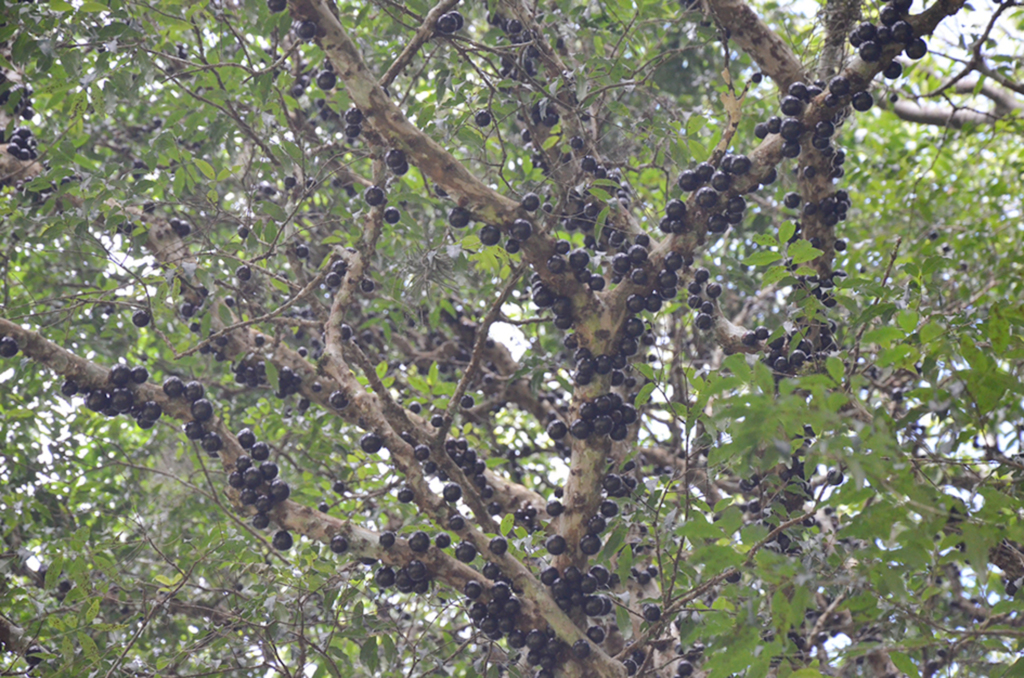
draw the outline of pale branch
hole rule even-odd
[[[976,66],[976,70],[994,80],[1003,87],[1019,94],[1024,94],[1024,85],[1011,79],[998,71],[988,66],[982,58]]]
[[[816,71],[817,76],[826,80],[837,73],[842,68],[849,35],[861,16],[861,10],[862,0],[828,0],[821,12],[825,30],[825,35]]]
[[[18,182],[26,182],[42,174],[46,170],[40,160],[21,160],[0,149],[0,186]],[[5,130],[14,123],[16,119],[11,117],[4,108],[0,108],[0,130]]]
[[[706,503],[711,506],[717,504],[723,497],[716,484],[712,482],[708,476],[706,467],[694,466],[668,448],[659,446],[641,448],[639,453],[649,460],[661,466],[671,467],[683,474],[684,479],[688,485],[697,487],[706,498]]]
[[[809,82],[812,78],[785,41],[769,27],[744,0],[705,0],[708,8],[718,23],[728,29],[729,38],[733,41],[756,62],[762,72],[774,81],[781,92],[786,92],[790,84],[798,81]]]
[[[497,533],[497,526],[490,515],[477,487],[466,476],[462,469],[454,463],[442,446],[435,439],[431,445],[432,458],[445,473],[463,488],[462,501],[469,506],[481,528],[488,533]],[[403,427],[403,423],[411,425],[405,412],[394,400],[361,350],[356,346],[351,346],[348,352],[352,357],[354,362],[364,373],[371,387],[383,404],[385,416],[394,429],[401,431],[409,431],[409,426]],[[396,465],[405,472],[406,468],[415,467],[418,473],[422,473],[421,468],[412,455],[402,455],[402,460],[396,460]],[[446,526],[442,520],[437,520],[441,527]],[[439,432],[443,437],[445,431],[443,427]],[[417,443],[425,439],[417,437]]]
[[[287,366],[302,378],[302,396],[360,428],[386,433],[387,445],[392,452],[411,451],[398,434],[407,431],[424,441],[431,437],[425,422],[396,404],[389,410],[390,420],[404,422],[397,429],[389,425],[385,410],[386,402],[367,392],[345,365],[343,355],[335,350],[340,344],[341,318],[365,272],[366,257],[359,253],[341,251],[339,255],[348,263],[349,268],[335,297],[326,330],[327,373],[334,378],[334,384],[327,380],[305,359],[280,341],[266,351],[256,346],[254,336],[248,327],[228,333],[229,344],[221,349],[227,358],[242,355],[260,355],[280,368]],[[195,263],[185,245],[163,220],[153,217],[149,221],[152,233],[158,234],[149,244],[157,259]],[[501,477],[489,468],[485,474],[495,493],[495,499],[507,506],[529,504],[541,511],[545,505],[543,498],[535,492]],[[442,516],[440,499],[430,491],[421,473],[416,472],[410,482],[417,497],[433,497],[431,507],[437,519]],[[369,223],[364,231],[363,252],[370,253],[382,226],[377,209],[368,214]],[[351,400],[350,405],[340,412],[331,407],[329,399],[333,390],[343,390]],[[311,386],[318,381],[326,381],[321,391],[314,391]],[[214,325],[221,326],[219,314],[214,313]]]
[[[450,11],[458,4],[459,0],[442,0],[431,9],[424,18],[423,24],[418,28],[403,50],[384,74],[379,81],[380,87],[387,89],[395,78],[412,60],[422,45],[428,41],[434,33],[437,20],[440,16]]]
[[[23,656],[31,645],[31,640],[22,628],[0,613],[0,646],[10,651]]]
[[[1003,115],[1012,111],[1024,109],[1024,102],[1017,98],[1012,90],[986,80],[981,83],[979,94],[987,98],[995,104],[993,113],[997,115]],[[958,94],[972,94],[978,86],[978,78],[966,78],[956,83],[955,90]],[[979,72],[984,72],[979,68]]]
[[[375,250],[375,246],[383,227],[382,208],[374,207],[367,213],[359,251],[346,257],[348,269],[334,298],[326,330],[327,371],[341,383],[356,381],[349,370],[346,358],[350,358],[364,374],[379,403],[382,425],[372,430],[388,439],[388,449],[397,468],[406,476],[417,502],[440,526],[444,527],[450,514],[446,505],[430,490],[421,466],[414,457],[412,446],[407,440],[402,440],[402,433],[411,434],[416,441],[430,440],[431,435],[422,419],[413,415],[396,402],[377,374],[375,368],[357,345],[347,343],[342,335],[342,321],[356,289],[366,270],[368,260]],[[443,451],[436,453],[439,446],[435,446],[435,458],[463,487],[465,500],[482,526],[490,532],[495,531],[495,526],[476,489],[455,466]],[[349,397],[362,391],[355,382],[344,390]],[[382,168],[376,168],[375,180]]]
[[[818,122],[831,119],[837,111],[848,104],[853,94],[867,89],[877,74],[902,50],[902,45],[886,45],[878,62],[866,62],[858,57],[853,58],[841,73],[850,83],[850,93],[840,99],[838,108],[831,108],[825,105],[826,91],[819,95],[809,103],[803,115],[804,134],[802,141],[806,143]],[[693,225],[685,234],[676,234],[664,239],[653,248],[649,258],[655,271],[661,267],[665,257],[671,250],[690,258],[698,247],[703,244],[707,235],[706,223],[711,211],[697,206],[695,197],[691,196],[687,202],[687,222]],[[778,135],[770,135],[748,155],[752,165],[751,171],[734,183],[733,187],[720,197],[720,201],[748,193],[775,171],[776,166],[782,162],[782,138]],[[966,0],[940,0],[923,12],[907,18],[917,35],[930,35],[943,19],[959,11]],[[611,308],[621,308],[618,302],[630,294],[647,292],[646,288],[624,282],[609,293],[608,303]],[[820,234],[805,230],[804,236],[807,240]],[[623,322],[624,317],[619,317],[614,324],[617,328]]]
[[[434,547],[421,554],[414,554],[403,539],[388,550],[379,545],[379,535],[363,528],[287,499],[273,507],[270,515],[279,526],[329,545],[333,536],[339,533],[348,539],[350,552],[355,556],[378,559],[388,564],[403,565],[418,557],[432,574],[457,590],[461,590],[467,581],[484,579],[475,570]],[[93,388],[109,387],[109,370],[76,355],[39,335],[0,317],[0,333],[15,339],[24,355],[55,373],[74,380],[82,387]],[[498,561],[517,583],[533,595],[524,602],[524,615],[535,626],[553,625],[567,632],[568,626],[551,616],[562,614],[548,594],[523,565],[507,555],[497,559],[492,554],[491,559]],[[169,399],[156,384],[129,385],[138,400],[153,400],[160,405],[165,415],[184,421],[192,420],[190,405],[184,398]],[[225,472],[234,470],[236,459],[246,453],[221,419],[206,423],[207,429],[221,435],[224,445],[219,456]],[[478,549],[483,550],[486,540],[480,533],[475,533]],[[620,676],[618,672],[602,671],[601,676]],[[12,635],[13,642],[20,643],[19,636]],[[576,630],[576,635],[582,638],[582,633]],[[16,627],[8,627],[13,634]]]
[[[333,303],[327,329],[327,355],[326,369],[339,388],[327,382],[320,391],[313,391],[311,384],[324,380],[310,363],[284,344],[277,341],[269,351],[259,349],[248,327],[242,327],[224,335],[230,340],[222,350],[228,359],[241,354],[260,354],[280,368],[288,365],[302,379],[302,396],[365,430],[373,430],[382,436],[399,469],[405,476],[421,508],[440,525],[445,525],[450,512],[441,498],[431,491],[419,465],[412,457],[412,448],[402,438],[403,431],[413,433],[418,440],[428,440],[430,435],[424,422],[390,400],[366,391],[347,367],[341,354],[336,350],[340,345],[341,317],[366,269],[366,260],[371,255],[382,228],[381,210],[371,210],[359,253],[341,252],[350,266]],[[151,239],[149,245],[159,261],[171,260],[177,263],[194,263],[188,249],[163,220],[152,218],[153,232],[160,236]],[[508,505],[529,504],[539,508],[544,506],[544,501],[537,493],[502,478],[488,469],[486,475],[495,492],[495,499]],[[331,405],[329,399],[333,390],[343,390],[351,403],[339,413]],[[214,313],[214,326],[222,327],[218,313]]]
[[[314,293],[321,284],[329,271],[325,268],[312,278],[307,285],[272,311],[257,317],[238,321],[223,327],[185,351],[176,354],[175,358],[183,358],[194,354],[206,346],[210,345],[220,338],[229,336],[238,330],[269,321],[281,316],[287,310]]]
[[[975,127],[993,124],[999,120],[1001,116],[991,113],[982,112],[968,109],[924,103],[917,103],[907,100],[898,100],[892,107],[893,112],[901,119],[910,122],[959,129],[966,127]]]
[[[355,105],[361,110],[368,124],[394,147],[404,151],[410,163],[415,164],[425,175],[455,198],[459,206],[471,210],[475,219],[499,226],[508,226],[516,218],[530,219],[530,215],[515,202],[489,187],[440,145],[412,124],[385,93],[365,64],[357,47],[338,19],[333,5],[327,0],[297,0],[292,6],[293,16],[317,22],[318,40]],[[591,290],[570,276],[556,275],[547,270],[546,262],[555,252],[554,238],[535,230],[534,234],[521,244],[522,255],[553,290],[572,299],[573,305],[580,317],[598,315],[600,311],[599,302]],[[591,340],[588,327],[577,328],[585,340]]]
[[[165,73],[172,80],[185,92],[191,97],[220,111],[233,120],[238,126],[261,150],[274,166],[281,166],[280,161],[269,146],[241,116],[231,105],[226,97],[224,107],[186,86],[179,75],[169,68]],[[190,62],[167,55],[161,55],[172,62],[187,64],[191,66]]]
[[[515,268],[510,274],[497,298],[493,301],[489,310],[476,329],[475,344],[472,351],[470,361],[458,383],[450,399],[444,414],[444,422],[438,434],[437,444],[442,443],[454,419],[454,414],[460,406],[460,402],[470,383],[475,377],[480,366],[488,338],[490,328],[497,319],[504,304],[515,287],[525,268],[521,265]]]

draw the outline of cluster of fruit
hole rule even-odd
[[[62,394],[69,398],[76,395],[85,395],[84,405],[89,409],[111,417],[121,414],[128,414],[135,418],[137,425],[143,429],[152,428],[163,413],[163,409],[158,402],[150,400],[143,401],[137,397],[135,386],[145,384],[149,377],[148,370],[143,366],[128,367],[122,363],[112,367],[108,374],[109,388],[88,388],[81,386],[73,379],[69,378],[64,381],[61,387]]]
[[[31,130],[25,126],[20,126],[13,131],[6,149],[7,153],[21,161],[30,161],[38,158],[38,145],[37,140],[33,135]],[[4,131],[0,129],[0,143],[4,143]]]

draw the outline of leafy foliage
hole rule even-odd
[[[846,73],[879,104],[865,112],[834,106],[843,169],[814,183],[809,152],[789,161],[755,127],[777,113],[786,55],[736,47],[751,31],[768,31],[796,54],[795,65],[827,80],[829,32],[849,32],[834,1],[818,17],[773,2],[297,3],[52,1],[3,5],[1,60],[4,140],[26,123],[33,157],[0,161],[0,334],[17,339],[20,352],[0,360],[3,671],[37,676],[532,676],[540,658],[470,621],[473,601],[462,594],[474,570],[492,598],[495,577],[484,577],[487,560],[501,563],[523,612],[486,613],[561,639],[558,669],[567,676],[1019,676],[1024,585],[1024,150],[1019,143],[1023,15],[1014,3],[962,9],[945,1],[927,11],[947,18],[929,39],[933,54],[905,64],[899,79],[874,79],[847,44]],[[745,216],[716,233],[703,220],[671,235],[662,227],[668,201],[688,198],[676,179],[702,162],[720,163],[725,151],[753,159]],[[258,514],[229,486],[245,427],[267,446],[291,499]],[[84,394],[103,389],[109,367],[144,365],[163,417],[92,411]],[[542,571],[607,568],[610,609],[590,618],[577,606],[556,604]],[[612,271],[612,255],[640,242],[653,280],[670,251],[680,255],[674,294],[629,312],[627,294],[654,285]],[[582,421],[583,406],[609,391],[639,412],[622,437],[555,435],[549,423]],[[184,432],[190,407],[152,385],[176,377],[204,385],[215,422],[199,432],[223,436],[222,450]],[[639,350],[590,382],[580,379],[579,346],[611,360],[618,352],[628,317],[640,319]],[[587,253],[602,286],[552,270],[556,242]],[[380,572],[421,559],[431,583],[414,594],[381,585]],[[846,219],[829,225],[802,205],[845,190]],[[409,124],[368,106],[366,82],[379,83]],[[440,497],[461,471],[448,457],[476,454],[465,469],[461,503]],[[538,284],[570,306],[537,308]],[[345,63],[339,34],[356,44],[363,64]],[[529,218],[530,239],[509,238],[514,218]],[[456,32],[437,30],[439,16],[460,12]],[[409,550],[419,530],[434,544],[424,554]],[[474,542],[479,553],[466,564],[455,547]],[[475,223],[460,229],[452,213],[466,208]],[[388,207],[369,204],[371,187],[381,187]],[[569,551],[556,555],[550,537],[565,535]],[[430,445],[430,461],[413,457],[412,444]],[[471,526],[457,530],[447,518],[460,510]],[[586,554],[582,536],[599,534],[596,550]],[[383,451],[369,450],[365,435],[383,437]],[[507,555],[485,545],[507,537]]]

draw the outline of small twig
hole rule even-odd
[[[460,0],[442,0],[429,11],[423,22],[405,48],[379,80],[379,85],[386,89],[401,71],[413,58],[418,50],[434,34],[436,21],[443,14],[447,12],[457,5]]]

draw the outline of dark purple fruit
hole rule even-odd
[[[206,399],[202,398],[192,403],[191,412],[193,419],[201,423],[211,420],[214,412],[212,403]]]
[[[383,189],[377,186],[370,186],[364,193],[364,198],[369,206],[374,207],[379,206],[385,203],[386,197]]]
[[[285,551],[289,550],[293,545],[293,539],[290,533],[284,530],[279,530],[274,536],[272,542],[273,547],[278,550]]]
[[[317,31],[317,26],[315,22],[309,21],[302,21],[296,29],[296,35],[299,39],[308,41],[313,39],[316,35]]]
[[[360,445],[362,450],[368,454],[377,454],[383,446],[383,441],[377,433],[371,431],[363,435],[360,439]]]

